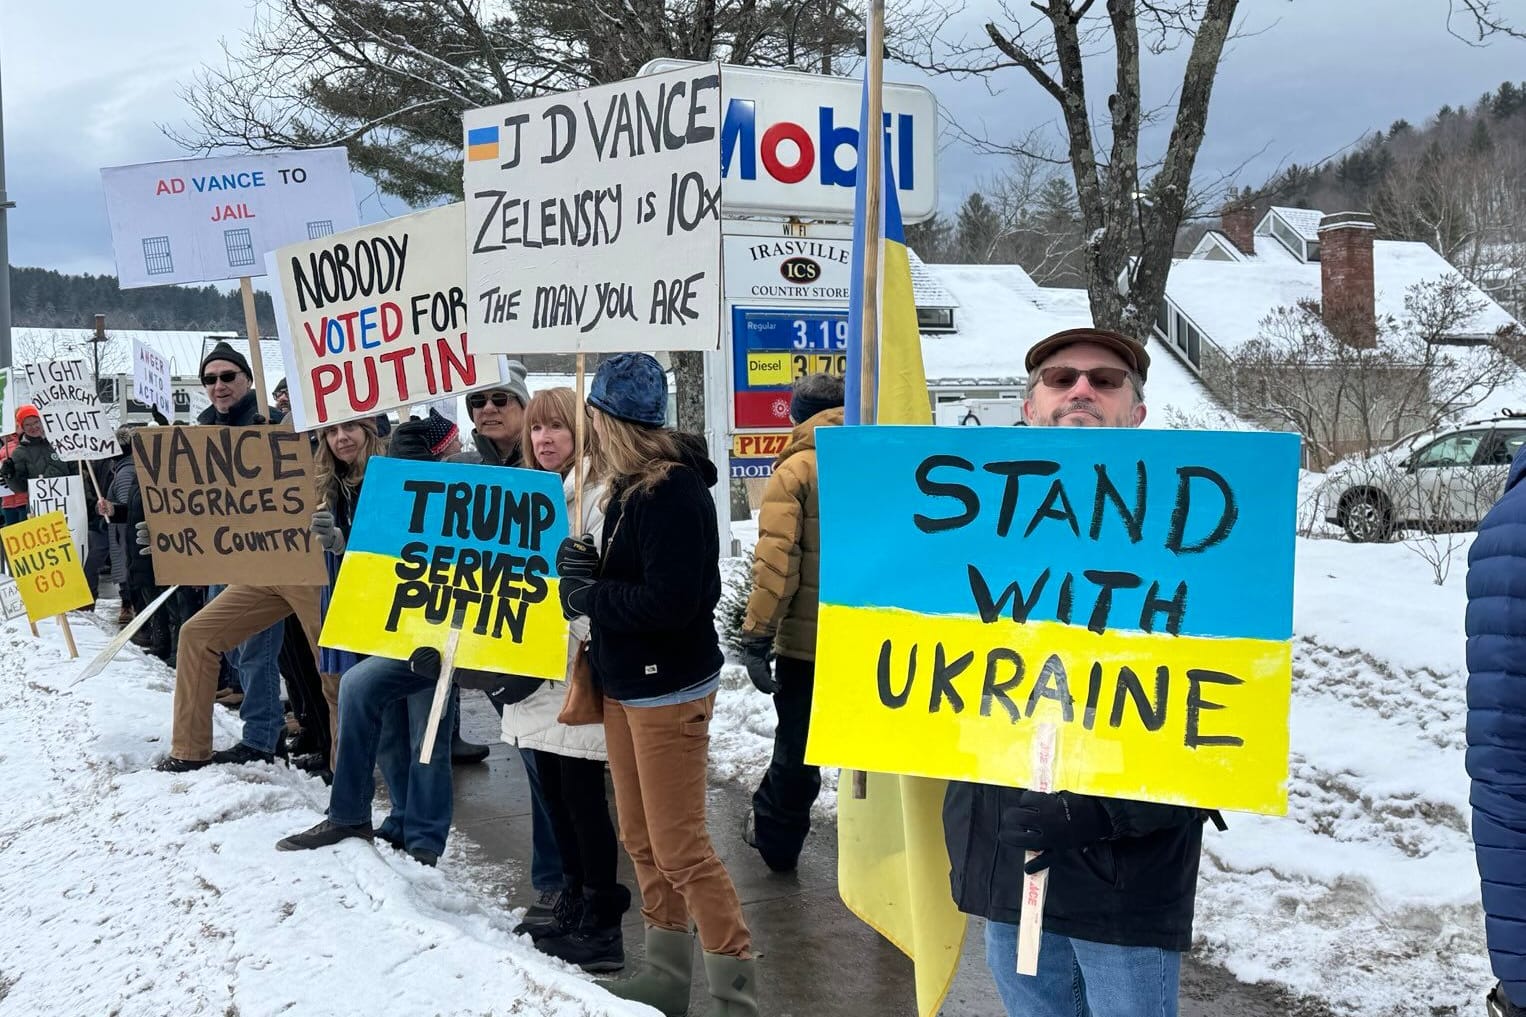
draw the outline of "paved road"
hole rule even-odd
[[[772,1017],[915,1017],[911,964],[900,953],[850,914],[837,897],[835,828],[813,830],[797,873],[773,875],[739,837],[751,790],[722,785],[711,790],[708,821],[719,852],[737,886],[761,961],[760,1000],[762,1011]],[[457,767],[455,827],[466,836],[453,842],[473,863],[487,866],[499,883],[506,905],[524,905],[534,896],[529,886],[530,826],[528,786],[516,751],[497,741],[497,719],[483,697],[470,693],[463,697],[464,734],[494,747],[486,765]],[[1224,971],[1187,958],[1180,1011],[1186,1017],[1323,1017],[1326,1011],[1317,1001],[1291,998],[1280,992],[1239,983]],[[949,1017],[1004,1017],[982,957],[979,923],[972,923],[962,967],[942,1012]],[[634,907],[627,917],[625,930],[628,958],[638,957],[642,934],[639,914]],[[625,882],[635,891],[635,881],[622,854]],[[705,998],[701,975],[697,971],[696,1001]]]

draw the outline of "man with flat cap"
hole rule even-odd
[[[987,961],[1008,1014],[1014,1017],[1176,1017],[1181,954],[1190,947],[1203,821],[1210,815],[1202,810],[1063,792],[1051,793],[955,781],[949,785],[944,806],[945,838],[951,864],[951,889],[959,910],[985,918]],[[1023,414],[1029,426],[1138,428],[1147,415],[1142,392],[1151,359],[1142,344],[1120,333],[1091,327],[1058,332],[1032,346],[1025,361],[1029,376]],[[1016,953],[1026,852],[1039,852],[1027,871],[1050,870],[1037,975],[1018,975]]]

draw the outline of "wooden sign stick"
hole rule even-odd
[[[1044,908],[1049,870],[1045,869],[1035,874],[1024,873],[1024,880],[1017,951],[1017,973],[1032,976],[1037,974]],[[1057,726],[1052,723],[1042,723],[1038,725],[1033,744],[1033,767],[1032,790],[1050,794],[1053,790],[1057,750]],[[1025,852],[1025,864],[1036,858],[1040,852]]]
[[[70,659],[76,659],[79,655],[68,619],[66,614],[59,614],[56,617],[65,639],[66,645],[69,651]]]
[[[578,410],[575,425],[575,443],[573,467],[575,473],[574,514],[568,531],[574,538],[581,537],[581,533],[577,532],[583,525],[583,500],[585,473],[583,462],[585,451],[585,423],[587,412],[584,401],[585,397],[585,354],[579,351],[576,357],[576,402]]]
[[[441,658],[441,667],[421,748],[420,763],[428,765],[430,762],[447,698],[450,693],[456,653],[461,635],[461,630],[453,627],[448,636]]]
[[[85,460],[81,460],[79,463],[81,476],[88,479],[89,486],[94,490],[98,500],[105,500],[100,488],[92,470],[87,468]]]
[[[100,673],[125,645],[168,600],[179,587],[171,585],[141,611],[136,613],[133,619],[125,626],[118,633],[87,666],[71,686],[75,685]]]
[[[249,337],[250,363],[253,370],[255,387],[258,393],[258,401],[265,416],[269,418],[271,407],[265,378],[254,294],[251,277],[240,278],[240,285],[246,329]]]

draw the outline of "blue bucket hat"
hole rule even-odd
[[[656,359],[646,353],[621,353],[602,362],[596,372],[587,400],[590,405],[616,418],[645,426],[660,427],[666,423],[667,385],[664,371]]]

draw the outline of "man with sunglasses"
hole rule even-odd
[[[451,457],[448,461],[510,466],[522,466],[521,436],[524,410],[531,398],[526,383],[526,369],[522,363],[510,359],[507,363],[510,378],[502,387],[471,393],[466,398],[468,413],[474,428],[473,437],[474,447]]]
[[[986,918],[986,957],[1007,1013],[1013,1017],[1176,1017],[1181,953],[1189,948],[1204,814],[1201,810],[1059,792],[1054,794],[956,781],[948,786],[943,815],[953,897],[962,912]],[[1151,358],[1140,343],[1118,332],[1082,327],[1055,333],[1032,346],[1025,360],[1029,375],[1024,411],[1027,424],[1039,427],[1138,427],[1146,417],[1143,386]],[[1016,949],[1025,866],[1028,851],[1039,852],[1028,871],[1050,870],[1037,976],[1017,975]]]
[[[278,665],[286,616],[296,614],[306,634],[316,673],[319,586],[263,586],[233,585],[210,587],[207,604],[181,626],[177,644],[171,752],[155,769],[179,774],[211,764],[270,762],[285,750],[282,741],[285,726]],[[268,421],[259,409],[251,369],[243,354],[221,341],[202,359],[201,378],[211,405],[198,416],[198,424],[237,427],[267,425]],[[211,719],[220,659],[226,652],[242,687],[243,699],[238,708],[244,729],[239,744],[213,752]],[[147,525],[138,524],[139,554],[149,554]]]

